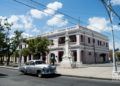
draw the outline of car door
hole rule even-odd
[[[34,74],[35,72],[35,64],[32,60],[29,64],[29,66],[27,68],[27,72],[31,74]]]

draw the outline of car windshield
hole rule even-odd
[[[36,61],[35,64],[43,64],[45,62],[41,61]]]

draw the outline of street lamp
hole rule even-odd
[[[113,12],[111,4],[111,2],[107,0],[101,0],[106,10],[110,20],[111,28],[112,35],[113,49],[113,73],[116,72],[117,72],[117,66],[115,56],[115,46],[114,33],[113,26],[113,22],[112,17],[113,19],[112,13],[116,13],[115,14],[117,13]]]

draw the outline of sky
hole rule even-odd
[[[110,25],[109,18],[105,9],[103,5],[100,0],[32,0],[38,2],[38,3],[31,2],[31,0],[16,0],[17,1],[24,3],[30,6],[32,7],[30,7],[26,6],[17,2],[14,0],[0,0],[0,19],[4,19],[7,18],[9,23],[10,23],[14,24],[12,25],[10,37],[14,36],[13,33],[16,30],[22,30],[23,32],[23,37],[30,37],[35,36],[48,32],[55,30],[61,29],[65,27],[74,26],[74,25],[79,23],[82,26],[88,27],[88,28],[96,31],[108,36],[110,42],[109,44],[111,49],[112,47],[112,38]],[[113,25],[114,29],[115,39],[116,48],[120,48],[120,26],[118,26],[119,21],[120,22],[113,14]],[[120,0],[111,0],[112,5],[115,11],[120,15]],[[42,4],[37,4],[40,3]]]

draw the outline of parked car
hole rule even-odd
[[[56,67],[52,65],[48,64],[45,64],[43,61],[39,60],[31,60],[24,65],[20,67],[19,66],[19,71],[25,74],[36,74],[38,77],[42,77],[43,75],[54,74],[56,73]]]

